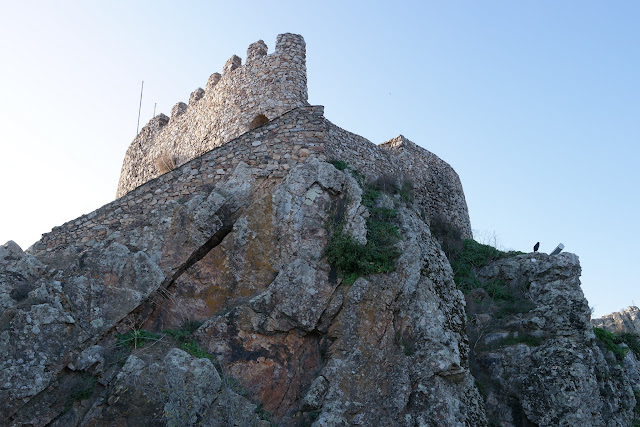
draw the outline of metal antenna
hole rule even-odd
[[[154,103],[154,108],[153,117],[155,118],[156,113],[156,109],[157,103]]]
[[[141,92],[140,98],[139,111],[137,127],[136,136],[139,132],[139,126],[141,107],[142,97],[143,91],[144,81],[142,81]]]

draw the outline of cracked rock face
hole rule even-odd
[[[273,260],[269,265],[278,267],[276,276],[261,292],[206,322],[198,331],[199,340],[271,413],[285,426],[314,421],[316,425],[451,425],[462,424],[483,425],[484,419],[481,400],[467,366],[468,347],[464,330],[464,300],[454,284],[449,264],[432,239],[424,222],[411,210],[401,207],[399,216],[402,236],[402,253],[394,273],[360,278],[351,286],[344,285],[322,256],[328,235],[324,224],[337,210],[342,213],[354,236],[366,238],[360,188],[349,173],[341,172],[326,163],[312,162],[309,166],[293,170],[272,195],[274,236],[278,241],[278,253],[265,252]]]
[[[470,314],[474,320],[469,334],[472,342],[472,370],[485,395],[487,416],[492,423],[503,425],[534,425],[547,426],[570,425],[611,426],[631,425],[635,401],[633,389],[638,370],[634,354],[630,351],[621,365],[612,354],[598,344],[589,321],[590,310],[580,287],[580,267],[578,257],[567,252],[554,256],[538,253],[517,256],[496,261],[479,271],[478,276],[488,282],[500,279],[509,290],[518,296],[507,312],[491,311],[483,302],[488,297],[480,288],[470,293]]]
[[[350,173],[315,159],[293,169],[284,179],[262,178],[242,163],[226,181],[182,200],[158,205],[148,217],[128,219],[128,225],[99,243],[76,244],[37,259],[10,242],[0,249],[0,416],[11,425],[134,425],[157,425],[162,422],[213,425],[243,424],[269,425],[270,420],[281,425],[486,425],[482,401],[469,370],[463,296],[454,285],[450,266],[419,214],[398,199],[387,198],[385,202],[396,209],[401,238],[395,272],[363,277],[348,287],[328,264],[323,252],[328,240],[327,220],[344,221],[344,229],[360,243],[366,243],[366,209],[362,204],[362,189]],[[167,330],[176,330],[188,323],[201,325],[188,341],[173,340]],[[150,334],[123,347],[124,336],[144,330]]]

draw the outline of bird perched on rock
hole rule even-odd
[[[534,246],[533,251],[536,252],[538,251],[540,244],[540,242],[537,242]]]

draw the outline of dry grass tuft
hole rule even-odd
[[[162,174],[166,173],[174,169],[177,165],[177,157],[173,155],[167,154],[166,153],[160,155],[155,161],[155,165],[158,171]]]

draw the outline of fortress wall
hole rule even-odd
[[[158,205],[181,199],[185,201],[197,194],[209,193],[214,185],[223,181],[239,163],[243,162],[254,168],[256,176],[279,178],[284,176],[289,169],[313,157],[324,159],[324,127],[323,106],[297,108],[264,125],[242,135],[236,139],[138,187],[126,195],[92,212],[55,228],[28,250],[36,256],[48,256],[65,250],[72,245],[79,247],[90,246],[102,240],[108,235],[117,231],[125,232],[134,221],[138,221]]]
[[[158,205],[178,200],[185,201],[197,194],[207,194],[214,185],[224,180],[241,161],[254,168],[256,176],[280,178],[296,165],[313,157],[344,160],[372,179],[385,174],[414,181],[416,201],[429,213],[440,212],[450,218],[470,237],[470,228],[464,195],[457,175],[450,166],[431,153],[400,136],[380,146],[375,145],[366,139],[337,127],[324,118],[322,106],[296,108],[295,109],[138,187],[124,196],[88,214],[68,222],[46,234],[29,250],[36,255],[50,256],[75,245],[75,250],[91,246],[115,231],[125,232],[134,221],[138,221]]]
[[[459,176],[451,166],[434,154],[412,142],[401,135],[379,145],[381,149],[388,150],[396,159],[395,164],[399,164],[406,178],[410,179],[414,184],[414,196],[431,216],[440,215],[459,228],[463,238],[473,238],[466,200]]]
[[[440,214],[461,230],[463,238],[472,238],[472,234],[466,201],[460,179],[452,167],[434,154],[418,146],[401,135],[377,146],[365,138],[347,131],[325,120],[325,131],[327,142],[324,152],[329,160],[344,160],[372,180],[384,175],[394,176],[399,180],[410,180],[414,185],[414,194],[416,202],[424,208],[429,217]]]
[[[261,40],[249,46],[245,65],[241,65],[241,59],[234,55],[225,64],[221,74],[215,73],[210,77],[204,90],[199,88],[192,93],[187,104],[180,102],[173,107],[170,118],[162,114],[151,120],[140,132],[128,149],[124,159],[116,197],[120,197],[137,187],[160,175],[155,163],[160,156],[170,156],[180,165],[235,138],[249,129],[251,123],[257,116],[262,115],[271,120],[297,107],[307,106],[306,49],[302,36],[288,33],[277,36],[275,52],[267,55],[267,45]]]

